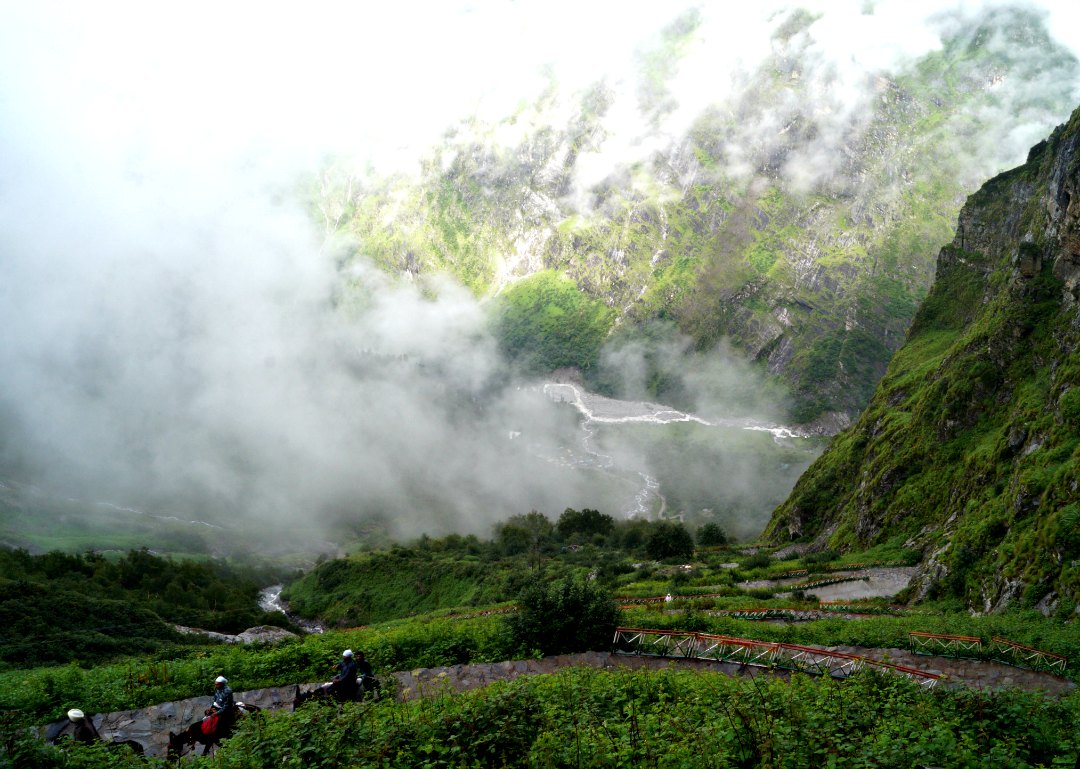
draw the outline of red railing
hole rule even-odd
[[[1064,656],[1020,644],[994,635],[988,650],[984,645],[981,638],[977,637],[937,634],[915,631],[909,631],[909,643],[912,651],[919,654],[939,654],[945,656],[961,657],[973,655],[980,659],[992,659],[1019,667],[1061,674],[1065,673],[1068,661]]]
[[[928,688],[935,686],[942,676],[917,669],[860,656],[811,647],[777,642],[767,642],[686,631],[633,628],[616,628],[613,644],[614,653],[690,658],[787,669],[813,674],[843,678],[863,668],[876,669],[904,676]]]
[[[1013,665],[1057,673],[1064,674],[1067,666],[1067,658],[1063,656],[1024,645],[995,636],[992,640],[995,658]]]

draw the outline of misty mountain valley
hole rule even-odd
[[[540,3],[535,0],[377,4],[326,2],[307,7],[31,4],[0,8],[0,664],[0,769],[151,767],[628,767],[744,769],[1080,767],[1080,9],[1060,0],[952,2]]]

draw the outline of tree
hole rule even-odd
[[[507,521],[497,526],[496,535],[503,554],[512,555],[528,552],[531,560],[539,567],[540,556],[544,546],[550,542],[554,528],[552,522],[540,512],[534,510],[527,514],[513,516]]]
[[[646,542],[646,551],[648,556],[655,560],[663,560],[669,558],[688,558],[693,555],[694,547],[693,540],[688,530],[680,523],[661,521],[655,525]]]
[[[643,519],[633,519],[621,522],[616,529],[617,536],[616,538],[618,546],[628,551],[637,552],[644,548],[652,532],[654,523]]]
[[[697,544],[704,547],[715,546],[722,546],[728,544],[728,537],[722,528],[716,523],[711,522],[705,524],[699,528],[697,535]]]
[[[593,581],[569,577],[546,586],[534,580],[518,596],[518,611],[506,618],[505,622],[512,638],[518,649],[527,653],[538,649],[545,656],[549,655],[609,649],[619,618],[619,610],[609,592]]]
[[[566,541],[576,534],[587,539],[596,535],[607,536],[614,530],[615,526],[614,518],[591,509],[585,509],[578,511],[567,507],[559,518],[556,526],[559,536]]]

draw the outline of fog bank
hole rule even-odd
[[[305,200],[305,184],[330,152],[388,171],[409,169],[447,126],[465,115],[505,116],[554,74],[570,91],[606,77],[617,97],[607,142],[578,161],[578,191],[673,138],[777,44],[771,36],[785,16],[783,5],[738,9],[632,3],[564,4],[484,1],[461,5],[401,2],[374,12],[362,4],[311,4],[285,12],[262,6],[35,3],[0,9],[0,401],[0,470],[69,493],[211,519],[311,525],[363,517],[381,518],[397,533],[487,532],[492,522],[523,511],[603,506],[596,496],[627,494],[624,481],[574,471],[556,460],[567,442],[576,440],[576,415],[508,376],[487,330],[482,303],[449,281],[418,287],[361,267],[342,274]],[[820,142],[785,170],[808,184],[827,174],[849,128],[865,118],[868,73],[935,49],[944,30],[1002,4],[809,3],[821,17],[793,45],[803,46],[808,78],[819,78]],[[739,407],[764,418],[782,418],[782,407],[750,397],[760,381],[719,352],[685,375],[692,400],[711,413]],[[690,12],[700,31],[665,85],[668,101],[642,103],[637,79],[642,53],[660,45],[659,29]],[[1016,111],[1005,97],[999,114],[980,116],[1002,130],[981,136],[995,159],[1015,156],[1045,134],[1050,115]],[[631,395],[641,394],[641,352],[630,348],[608,354]],[[1072,4],[1032,4],[1059,38],[1080,29]],[[745,143],[776,133],[792,105],[775,105],[746,126]],[[670,354],[672,369],[686,366],[677,350]],[[729,161],[737,169],[741,149],[733,143]],[[628,447],[631,465],[647,458]]]

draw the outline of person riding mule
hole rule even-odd
[[[219,675],[215,680],[215,688],[212,702],[204,711],[204,718],[194,723],[179,733],[169,732],[169,742],[168,755],[179,756],[185,747],[193,747],[197,744],[204,744],[203,756],[222,740],[230,736],[237,717],[245,712],[257,712],[259,708],[234,701],[233,693],[225,677]]]
[[[102,737],[94,723],[92,716],[87,716],[81,709],[74,708],[67,710],[67,720],[56,724],[47,731],[46,741],[56,744],[63,736],[68,736],[75,742],[84,744],[103,743],[110,746],[128,745],[135,753],[142,755],[144,751],[143,745],[135,740],[114,738],[109,741]]]
[[[204,709],[204,716],[202,720],[193,724],[178,734],[169,733],[169,752],[179,754],[185,745],[193,746],[197,743],[205,745],[204,755],[222,739],[228,736],[235,721],[237,710],[232,691],[225,676],[220,675],[215,678],[212,703]]]
[[[333,679],[322,687],[339,700],[351,700],[356,699],[358,688],[357,678],[359,671],[358,665],[352,650],[347,649],[342,652],[342,660],[336,666],[337,672]]]
[[[204,712],[206,716],[210,717],[214,715],[233,714],[236,706],[231,688],[228,685],[227,679],[223,676],[219,675],[215,680],[215,688],[212,703]]]
[[[87,744],[100,741],[103,741],[94,723],[92,718],[87,718],[81,709],[73,708],[67,712],[68,719],[73,725],[73,738],[75,742]]]
[[[183,754],[185,748],[193,748],[199,744],[204,745],[203,755],[207,755],[212,748],[231,735],[238,717],[250,713],[256,713],[262,710],[258,706],[237,702],[233,711],[237,717],[224,721],[212,715],[190,724],[187,728],[178,733],[169,732],[167,755],[171,758],[177,758]]]
[[[342,661],[335,666],[337,672],[333,679],[306,692],[301,691],[297,684],[293,704],[294,710],[309,699],[323,700],[332,698],[340,702],[363,699],[365,694],[374,692],[374,698],[379,699],[380,685],[374,674],[371,664],[367,661],[363,652],[359,651],[355,653],[347,648],[342,654]]]

